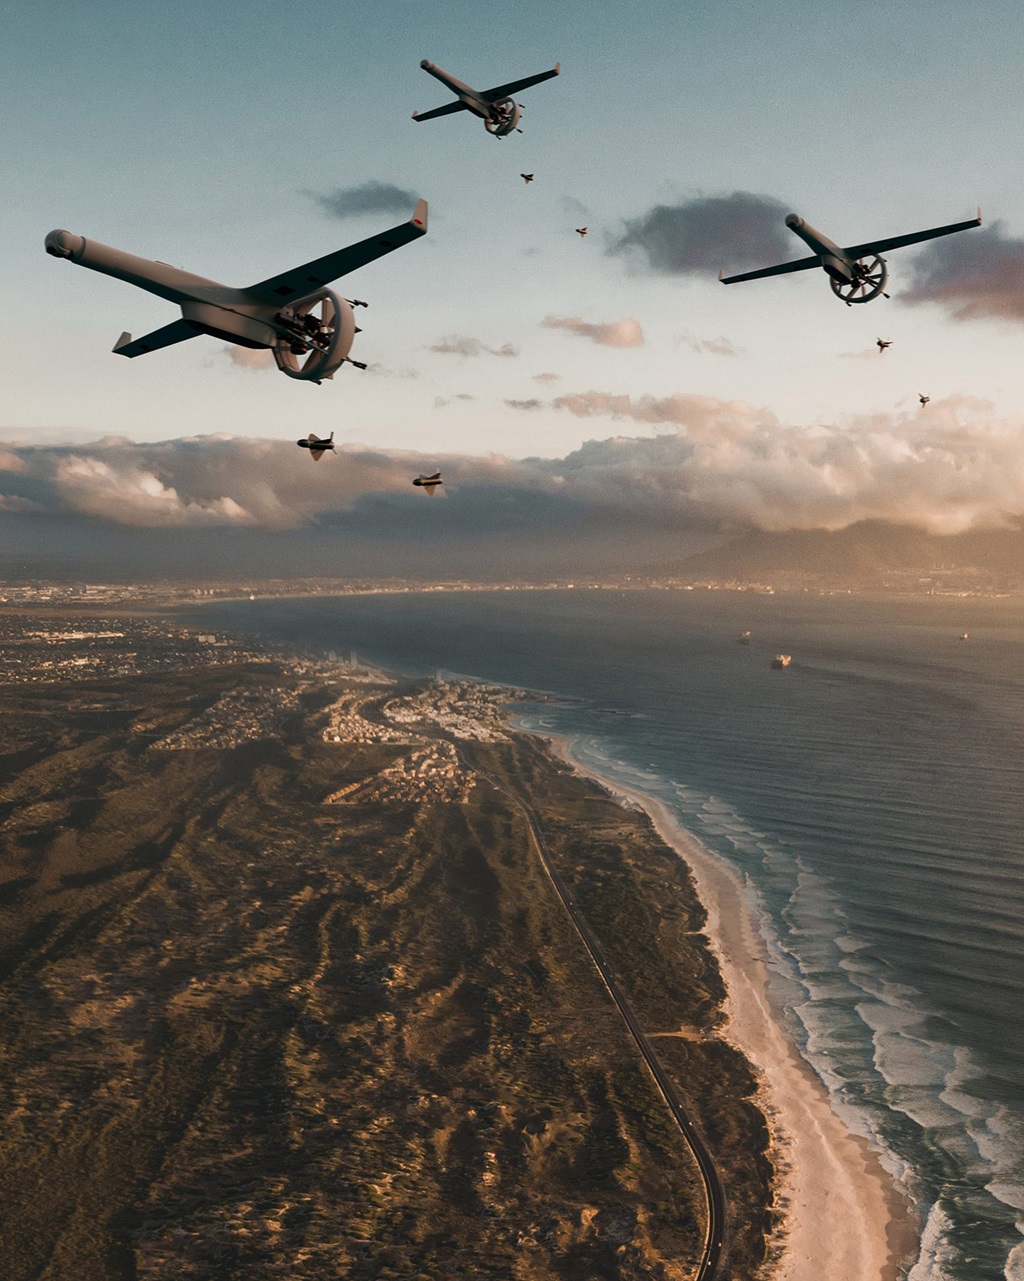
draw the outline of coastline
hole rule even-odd
[[[769,1274],[773,1281],[820,1281],[821,1275],[839,1275],[847,1281],[900,1281],[918,1255],[919,1231],[913,1213],[868,1140],[850,1131],[832,1108],[826,1088],[792,1043],[768,997],[768,953],[739,875],[700,845],[662,801],[596,773],[573,756],[571,738],[530,729],[579,775],[593,779],[615,796],[647,812],[658,835],[689,866],[708,917],[707,934],[726,984],[727,1037],[747,1056],[762,1078],[762,1106],[776,1145],[779,1201],[783,1225],[770,1245]]]

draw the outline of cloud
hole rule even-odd
[[[725,335],[718,338],[701,339],[687,332],[681,335],[677,341],[697,354],[709,354],[727,356],[735,356],[741,351]]]
[[[415,379],[420,377],[420,372],[409,366],[397,367],[389,367],[380,362],[371,362],[367,367],[366,372],[372,375],[388,378]]]
[[[618,321],[596,324],[586,322],[579,317],[563,317],[548,316],[542,323],[543,327],[553,329],[564,329],[581,337],[585,337],[600,345],[625,348],[643,346],[644,338],[640,324],[634,319],[628,318]]]
[[[19,495],[9,495],[0,493],[0,512],[8,512],[25,513],[41,511],[45,510],[42,505],[27,498]]]
[[[495,455],[450,454],[429,459],[442,469],[450,496],[451,548],[470,542],[510,557],[514,549],[573,528],[611,549],[613,530],[630,530],[629,539],[680,535],[695,529],[837,530],[864,520],[887,520],[948,534],[979,528],[1012,527],[1024,517],[1024,418],[997,418],[989,404],[960,398],[932,402],[927,408],[810,425],[788,423],[764,407],[699,395],[640,396],[593,390],[545,401],[508,402],[528,413],[550,406],[585,421],[616,421],[645,431],[589,440],[563,458],[511,459]],[[407,550],[438,536],[437,514],[425,513],[409,480],[423,470],[423,455],[345,444],[316,464],[290,441],[209,436],[139,444],[119,440],[56,448],[10,447],[23,469],[5,473],[0,514],[6,523],[24,521],[26,545],[51,525],[75,540],[97,530],[216,531],[195,554],[203,561],[208,544],[258,531],[301,534],[306,528],[348,530],[348,536]],[[296,437],[312,425],[295,423]]]
[[[642,490],[704,519],[771,530],[842,528],[862,520],[879,519],[915,525],[934,533],[950,534],[981,527],[1005,527],[1024,515],[1024,420],[994,418],[989,403],[955,397],[931,405],[937,412],[925,422],[921,414],[872,415],[840,423],[808,427],[785,424],[769,411],[745,404],[692,395],[633,397],[593,391],[556,399],[553,404],[579,417],[607,416],[647,424],[666,432],[650,442],[616,440],[619,474],[615,482],[625,493]]]
[[[273,353],[268,349],[251,349],[232,344],[226,346],[222,349],[236,367],[252,372],[260,372],[274,367]]]
[[[996,222],[990,226],[935,240],[913,258],[910,286],[898,296],[901,302],[913,304],[938,303],[956,320],[999,319],[1024,322],[1024,240],[1004,234],[1003,224]]]
[[[443,408],[454,402],[461,401],[472,401],[476,399],[473,395],[466,393],[456,393],[449,397],[435,396],[434,403],[434,407],[437,409]]]
[[[504,403],[511,408],[524,411],[535,411],[545,407],[545,402],[537,398],[530,398],[528,399],[506,399]]]
[[[550,384],[561,380],[561,375],[549,372],[543,372],[533,376],[533,380],[543,384]]]
[[[340,219],[354,218],[366,215],[406,215],[411,217],[418,198],[416,193],[389,183],[369,180],[359,186],[335,189],[332,193],[319,193],[310,191],[306,193],[330,216]]]
[[[427,349],[435,353],[459,355],[465,357],[477,357],[485,354],[504,357],[515,357],[519,354],[518,349],[510,343],[505,343],[499,348],[489,347],[478,338],[455,335],[449,335]]]
[[[728,195],[696,198],[678,205],[657,205],[637,219],[625,222],[625,231],[607,248],[609,254],[624,254],[645,264],[654,273],[670,275],[706,275],[727,266],[732,271],[771,265],[794,256],[795,242],[785,229],[786,206],[770,197],[739,191]]]

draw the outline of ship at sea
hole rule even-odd
[[[744,630],[737,639],[737,643],[745,645],[749,645],[751,642],[752,634],[750,630]]]
[[[784,653],[779,653],[772,658],[770,666],[774,669],[783,669],[789,667],[792,661],[791,655]]]

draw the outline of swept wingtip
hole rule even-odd
[[[428,229],[428,202],[422,198],[418,200],[411,222],[412,226],[418,230],[420,234],[425,234]]]
[[[112,353],[120,354],[122,350],[132,342],[132,336],[130,332],[124,331],[112,349]]]

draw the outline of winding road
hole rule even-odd
[[[723,1242],[726,1219],[725,1192],[709,1149],[684,1110],[674,1086],[643,1029],[629,1000],[622,990],[600,945],[583,917],[577,912],[567,886],[554,864],[546,845],[536,815],[524,799],[513,789],[487,772],[483,777],[512,800],[525,817],[540,861],[639,1050],[699,1169],[704,1186],[707,1206],[707,1228],[699,1267],[694,1281],[713,1281],[718,1271]]]

